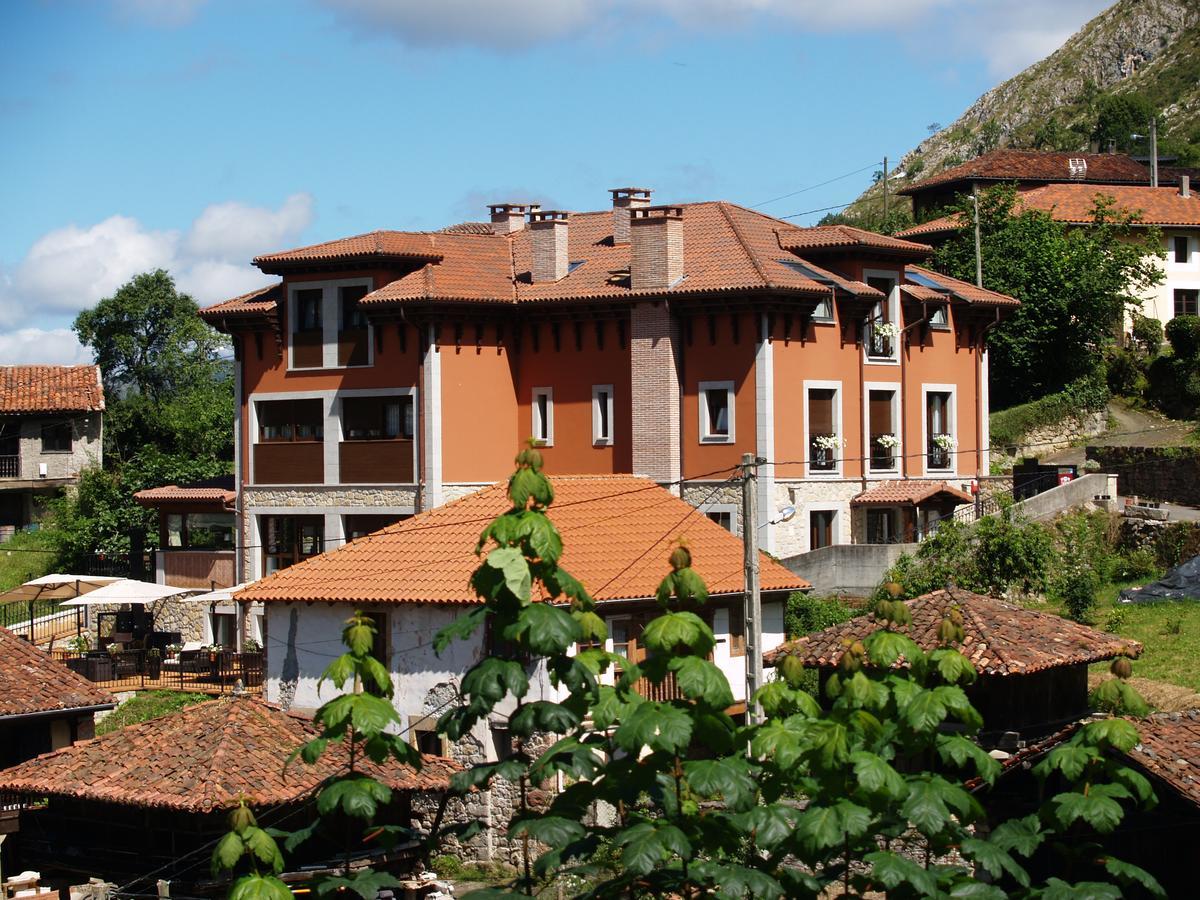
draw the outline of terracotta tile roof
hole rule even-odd
[[[928,286],[932,286],[970,305],[1001,307],[1014,307],[1020,305],[1020,301],[1010,296],[978,287],[973,284],[918,266],[910,265],[905,268],[906,277],[918,283],[931,282]]]
[[[1140,742],[1128,755],[1130,759],[1168,785],[1193,804],[1200,806],[1200,710],[1195,709],[1184,712],[1158,714],[1144,719],[1130,719],[1139,730]]]
[[[961,503],[970,503],[973,498],[967,493],[943,481],[896,480],[879,482],[851,500],[851,506],[910,505],[919,505],[936,497],[954,499]]]
[[[94,365],[61,366],[45,365],[21,365],[17,366],[0,366],[0,414],[16,414],[99,411],[106,408],[100,370]]]
[[[799,229],[780,236],[780,243],[785,249],[806,252],[860,248],[890,252],[898,252],[924,260],[934,251],[930,246],[872,232],[846,225],[831,225]]]
[[[933,288],[919,285],[902,284],[901,287],[902,292],[917,300],[926,301],[943,301],[947,300],[946,293]]]
[[[233,476],[229,475],[199,483],[180,486],[174,484],[150,488],[135,492],[134,498],[140,505],[148,507],[177,503],[220,503],[227,507],[232,508],[236,500],[236,493]]]
[[[963,614],[965,638],[959,649],[983,675],[1023,675],[1055,667],[1094,662],[1125,654],[1136,656],[1142,652],[1141,643],[1101,632],[1050,613],[1027,609],[957,588],[947,588],[906,601],[914,621],[905,632],[925,652],[939,647],[938,627],[954,606]],[[784,655],[794,655],[810,666],[826,668],[836,666],[846,648],[842,641],[863,639],[880,627],[873,616],[866,615],[788,643],[765,654],[766,663],[773,665]]]
[[[382,232],[256,258],[256,263],[272,272],[275,266],[362,259],[369,255],[385,255],[374,248],[390,241],[405,250],[412,267],[390,283],[378,286],[360,302],[367,307],[436,303],[543,304],[565,302],[606,302],[640,296],[689,297],[739,291],[825,297],[833,287],[856,296],[879,296],[873,288],[810,263],[803,255],[864,250],[884,255],[923,259],[931,252],[927,246],[844,226],[805,229],[726,201],[683,204],[684,279],[666,290],[632,290],[630,282],[631,245],[612,242],[612,211],[570,213],[568,235],[569,274],[556,282],[534,283],[531,278],[531,235],[528,229],[496,235],[486,223],[464,223],[433,233]],[[228,314],[262,310],[263,298],[253,295],[208,308],[203,314],[212,321]]]
[[[46,653],[4,628],[0,628],[0,719],[63,710],[116,706],[114,697],[52,658]]]
[[[275,272],[280,268],[296,264],[375,257],[387,259],[406,258],[429,260],[441,259],[441,254],[437,247],[435,234],[421,232],[375,231],[369,233],[255,257],[252,263],[265,272]]]
[[[568,476],[551,478],[557,496],[549,511],[564,540],[563,566],[582,582],[597,601],[652,597],[668,568],[667,558],[676,540],[687,540],[697,569],[714,595],[742,592],[742,543],[737,537],[650,480],[626,475]],[[469,577],[480,561],[472,551],[485,524],[509,508],[504,484],[498,484],[391,526],[335,550],[267,576],[236,595],[242,601],[414,602],[473,605],[478,600],[469,586]],[[764,555],[761,573],[763,591],[808,588],[807,582]]]
[[[249,697],[226,697],[189,707],[179,712],[124,727],[94,739],[81,742],[0,771],[0,790],[26,796],[58,796],[138,807],[158,807],[190,812],[207,812],[234,807],[243,796],[251,806],[264,806],[293,802],[311,795],[345,760],[345,745],[333,742],[318,763],[310,767],[298,759],[284,768],[292,751],[318,734],[312,723]],[[450,760],[427,755],[419,773],[397,763],[367,768],[395,790],[445,790],[450,775],[462,767]]]
[[[1094,154],[1002,149],[989,152],[918,182],[899,189],[896,193],[911,195],[931,188],[960,182],[977,181],[1066,182],[1071,180],[1070,159],[1084,159],[1088,166],[1083,182],[1105,183],[1149,184],[1149,168],[1122,154]]]
[[[1141,213],[1140,224],[1163,226],[1200,227],[1200,195],[1193,191],[1188,198],[1182,197],[1177,188],[1121,185],[1103,185],[1069,183],[1047,185],[1020,192],[1014,209],[1018,212],[1033,208],[1048,213],[1054,220],[1072,224],[1090,224],[1093,220],[1093,210],[1097,198],[1106,197],[1113,199],[1117,208]],[[953,233],[965,225],[957,213],[928,221],[899,233],[905,236],[915,236]]]
[[[202,309],[199,313],[201,317],[210,320],[232,317],[242,317],[273,316],[276,312],[283,295],[281,282],[271,285]]]

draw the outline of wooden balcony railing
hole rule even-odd
[[[2,455],[0,458],[0,478],[15,478],[19,477],[20,471],[20,459],[18,455]]]
[[[662,702],[678,699],[683,699],[683,695],[679,689],[674,673],[668,673],[662,682],[656,684],[644,678],[638,680],[633,687],[635,691],[649,701]]]
[[[166,583],[176,587],[223,588],[232,587],[235,583],[235,569],[234,550],[159,550],[162,569]]]
[[[254,444],[254,484],[320,484],[324,482],[324,444],[320,441],[280,441]]]
[[[377,440],[346,440],[339,445],[340,468],[340,482],[347,484],[409,484],[413,482],[414,458],[414,441],[399,439]]]

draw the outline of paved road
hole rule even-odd
[[[1155,412],[1131,408],[1114,400],[1109,405],[1109,415],[1116,425],[1104,434],[1088,440],[1088,444],[1095,446],[1172,446],[1191,443],[1190,436],[1195,433],[1196,424],[1169,419]],[[1072,447],[1046,456],[1042,461],[1053,464],[1070,464],[1081,465],[1086,457],[1084,447]]]

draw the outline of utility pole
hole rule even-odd
[[[1152,117],[1150,124],[1150,146],[1151,180],[1151,187],[1159,187],[1158,166],[1156,115]]]
[[[741,462],[743,515],[742,528],[744,547],[744,626],[747,723],[753,723],[761,720],[757,704],[752,703],[752,698],[763,683],[763,668],[761,640],[761,600],[758,544],[757,471],[759,460],[751,453],[744,453]]]
[[[980,218],[979,211],[978,186],[974,182],[972,185],[972,197],[974,212],[974,235],[975,251],[976,285],[981,288],[983,287],[981,250]]]
[[[889,209],[889,198],[888,193],[889,187],[888,183],[889,179],[888,174],[888,158],[884,156],[882,164],[883,180],[882,178],[883,188],[883,224],[886,229]]]

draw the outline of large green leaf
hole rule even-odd
[[[1005,821],[995,828],[991,836],[991,842],[1007,850],[1014,851],[1026,857],[1031,856],[1043,842],[1045,836],[1041,828],[1041,820],[1034,814],[1022,818]]]
[[[733,704],[733,696],[727,679],[721,670],[706,659],[696,656],[670,659],[669,668],[675,673],[677,686],[684,695],[715,709],[725,709]]]
[[[519,819],[512,824],[508,832],[510,839],[515,839],[525,834],[549,846],[562,846],[584,835],[585,829],[579,822],[559,816],[541,816],[533,818]]]
[[[245,849],[243,840],[236,832],[230,831],[219,840],[212,854],[212,869],[214,875],[222,871],[232,870],[241,858]]]
[[[351,694],[351,723],[359,734],[370,734],[383,731],[390,725],[402,725],[399,715],[389,700],[366,693]]]
[[[1137,745],[1139,737],[1136,727],[1127,720],[1120,718],[1108,718],[1091,722],[1084,726],[1081,732],[1081,739],[1095,744],[1102,747],[1110,747],[1121,752],[1127,752]]]
[[[258,861],[267,866],[276,874],[282,872],[284,865],[282,856],[273,837],[261,828],[250,826],[243,831],[242,836],[246,848]]]
[[[1098,790],[1099,786],[1093,786],[1087,794],[1072,791],[1056,795],[1052,800],[1057,816],[1065,828],[1078,820],[1083,820],[1101,833],[1111,832],[1120,822],[1123,816],[1123,810],[1118,802]]]
[[[295,900],[290,888],[282,881],[274,876],[254,874],[239,877],[234,883],[229,894],[229,900]]]
[[[637,705],[615,731],[614,738],[619,747],[634,754],[647,746],[653,750],[680,751],[687,747],[692,733],[692,720],[684,711],[667,704],[646,702]]]
[[[519,662],[492,657],[488,657],[469,670],[462,680],[462,693],[469,695],[477,695],[483,699],[492,703],[498,702],[510,693],[515,697],[522,698],[527,692],[529,687],[528,676]]]
[[[1121,890],[1115,886],[1109,884],[1094,882],[1081,882],[1074,884],[1068,883],[1056,877],[1051,877],[1047,881],[1040,895],[1043,900],[1121,900],[1123,894]]]
[[[643,631],[642,642],[650,652],[668,655],[677,655],[682,648],[696,656],[706,656],[716,643],[710,628],[695,613],[685,612],[666,612],[650,622]]]
[[[743,810],[755,800],[756,785],[748,770],[748,764],[743,758],[689,761],[684,764],[684,771],[688,784],[699,794],[711,797],[722,796],[731,811]]]
[[[905,635],[893,631],[880,629],[869,636],[864,642],[870,661],[876,665],[885,668],[891,668],[901,656],[910,659],[919,654],[919,650],[913,640]]]
[[[723,900],[738,900],[749,897],[773,900],[784,895],[785,891],[780,882],[763,871],[743,865],[731,864],[721,864],[706,860],[696,862],[691,871],[696,878],[711,885],[714,896]]]
[[[512,595],[523,603],[530,601],[531,577],[528,562],[516,547],[500,547],[489,552],[484,565],[496,570],[502,575],[505,585]]]
[[[657,868],[673,855],[688,859],[692,852],[692,846],[680,829],[668,823],[639,822],[619,833],[616,838],[617,844],[622,847],[621,860],[625,867],[634,874],[645,875]]]
[[[892,799],[899,799],[906,795],[906,785],[902,776],[882,757],[865,751],[855,751],[849,755],[859,787],[868,793],[879,794]]]
[[[1015,862],[1006,850],[995,843],[974,838],[965,838],[961,844],[961,850],[966,856],[984,869],[996,880],[1006,875],[1010,876],[1024,888],[1029,888],[1030,878],[1025,869]]]
[[[913,730],[922,733],[926,733],[934,731],[946,717],[948,712],[945,704],[933,690],[926,690],[914,696],[909,701],[902,709],[902,714],[905,720]]]
[[[435,636],[433,645],[435,652],[439,655],[445,651],[448,646],[456,640],[464,640],[470,638],[486,619],[487,613],[486,607],[480,606],[463,615],[458,616],[454,621],[440,629]]]
[[[881,851],[867,854],[862,859],[871,866],[871,873],[877,881],[889,889],[894,889],[907,884],[917,896],[934,897],[938,895],[936,879],[928,870],[901,855],[888,852]]]
[[[1166,897],[1166,893],[1157,880],[1147,871],[1135,865],[1110,857],[1105,859],[1105,870],[1123,884],[1137,884],[1156,897]]]
[[[969,762],[974,766],[975,772],[988,783],[992,783],[1001,770],[1000,763],[992,757],[975,742],[959,735],[938,734],[937,739],[937,752],[944,762],[951,763],[960,768],[965,768]]]
[[[317,883],[316,892],[319,897],[344,897],[347,891],[355,893],[364,900],[374,900],[382,890],[395,885],[396,878],[393,874],[366,869],[348,877],[336,876],[323,876]]]
[[[940,833],[949,821],[950,813],[940,790],[932,781],[924,778],[920,778],[907,782],[908,795],[901,808],[901,813],[925,835],[934,835]]]
[[[796,813],[795,809],[779,804],[764,806],[760,805],[733,816],[732,820],[744,831],[753,834],[755,843],[760,849],[772,851],[792,834]]]
[[[811,850],[823,850],[842,846],[847,839],[854,839],[864,834],[871,825],[872,819],[868,810],[847,800],[843,800],[828,806],[810,805],[797,819],[796,834],[803,844]]]
[[[1100,759],[1100,754],[1095,748],[1079,743],[1069,743],[1054,748],[1035,768],[1036,775],[1043,778],[1055,770],[1059,770],[1068,781],[1076,781],[1081,777],[1089,764]]]
[[[951,648],[942,648],[931,652],[930,660],[943,680],[950,684],[956,684],[961,682],[969,684],[975,680],[977,673],[972,663],[958,650]]]
[[[521,610],[515,624],[509,630],[511,637],[522,639],[532,652],[538,655],[549,656],[565,653],[571,645],[581,638],[581,628],[568,612],[549,603],[534,603]]]
[[[375,816],[379,805],[390,802],[392,792],[389,788],[371,778],[362,776],[351,776],[337,779],[325,786],[317,797],[318,812],[325,816],[337,808],[350,817],[369,820]]]
[[[522,737],[528,737],[537,732],[566,733],[579,724],[580,718],[564,705],[545,701],[534,701],[522,705],[509,720],[509,726],[512,733]]]

